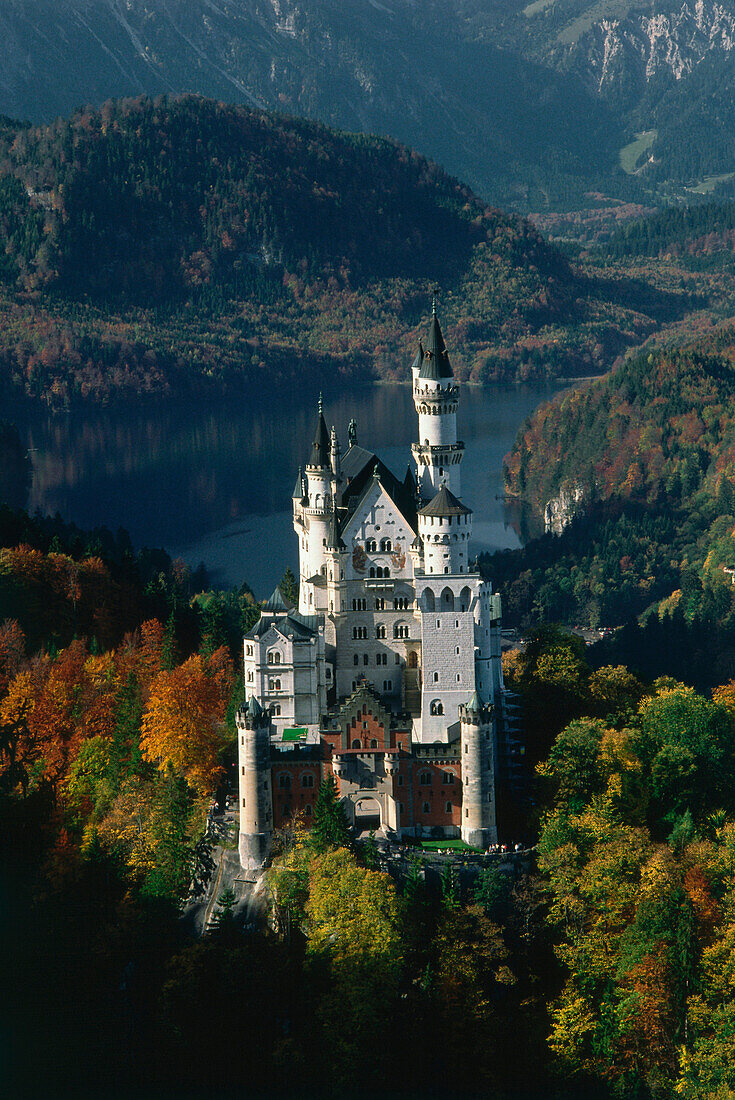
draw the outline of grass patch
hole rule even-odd
[[[635,140],[624,147],[619,152],[619,162],[622,169],[629,174],[633,174],[636,170],[640,161],[656,139],[657,130],[654,129],[637,133]]]
[[[709,176],[694,186],[685,188],[688,192],[700,194],[710,194],[719,184],[727,182],[735,178],[735,172],[730,172],[725,174]]]
[[[556,3],[556,0],[535,0],[523,9],[523,15],[529,18],[541,12],[548,7]]]

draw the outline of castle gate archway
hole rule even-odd
[[[378,830],[381,825],[381,807],[380,803],[375,797],[363,796],[356,799],[354,805],[354,818],[355,826],[358,831],[363,831]]]

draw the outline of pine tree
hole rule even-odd
[[[298,584],[290,566],[288,566],[285,571],[279,585],[282,594],[286,602],[296,606],[298,605]]]
[[[337,786],[334,777],[330,775],[322,784],[315,806],[313,823],[310,836],[312,844],[316,850],[322,852],[330,849],[350,846],[350,834],[344,808],[338,798]]]

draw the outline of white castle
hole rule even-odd
[[[299,546],[299,608],[289,608],[278,588],[263,608],[261,619],[244,639],[245,684],[251,702],[238,716],[241,862],[251,871],[265,863],[273,830],[298,813],[308,822],[322,780],[332,771],[350,820],[359,828],[375,827],[390,835],[460,836],[469,844],[484,847],[497,841],[496,779],[503,762],[510,765],[518,752],[516,707],[504,687],[501,663],[500,598],[471,564],[472,511],[460,500],[464,444],[456,438],[459,393],[434,307],[426,346],[421,343],[412,365],[414,403],[418,414],[419,440],[411,446],[416,468],[399,481],[372,452],[359,445],[354,420],[349,425],[347,450],[343,453],[334,427],[327,430],[320,397],[314,440],[303,471],[299,470],[293,494],[293,523]]]

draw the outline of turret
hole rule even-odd
[[[456,574],[469,572],[469,544],[472,528],[472,512],[443,485],[427,505],[418,511],[419,535],[423,545],[424,573],[429,574]]]
[[[341,481],[341,450],[337,435],[335,426],[332,424],[330,436],[330,463],[333,476],[336,482]]]
[[[316,609],[308,604],[308,595],[305,582],[315,575],[324,573],[326,569],[324,550],[332,504],[332,472],[330,450],[330,440],[323,414],[322,398],[320,393],[317,423],[306,472],[308,502],[304,506],[302,512],[305,530],[300,551],[300,610],[310,613]]]
[[[461,837],[467,844],[484,849],[490,844],[497,842],[497,833],[493,776],[493,709],[484,705],[476,691],[469,701],[459,707],[461,730],[462,792]]]
[[[270,849],[273,827],[273,819],[270,758],[270,746],[271,724],[270,715],[265,711],[256,698],[252,696],[244,709],[236,713],[236,724],[238,733],[239,809],[240,816],[239,847],[240,861],[244,871],[260,871],[266,863]]]
[[[419,441],[411,447],[417,466],[419,486],[424,499],[430,499],[443,482],[456,494],[460,493],[460,465],[464,451],[464,444],[457,440],[456,416],[459,397],[459,388],[454,379],[451,365],[434,303],[428,338],[425,346],[420,342],[418,352],[412,364],[413,396],[419,419]]]

